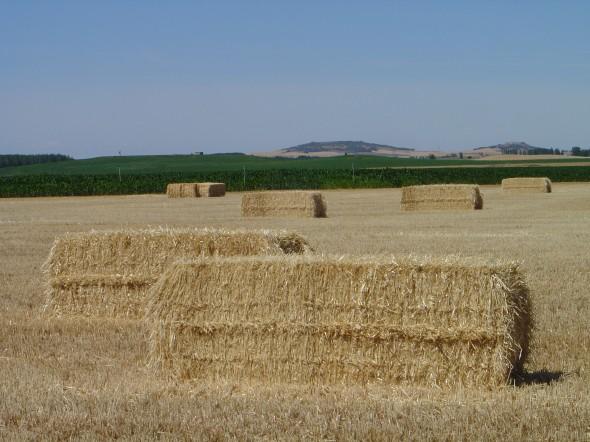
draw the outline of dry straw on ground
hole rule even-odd
[[[150,289],[146,321],[150,329],[150,362],[179,377],[218,381],[222,379],[296,383],[411,383],[420,385],[490,387],[506,383],[511,370],[520,370],[527,355],[531,322],[528,290],[516,265],[512,263],[477,263],[451,258],[444,261],[429,259],[342,258],[319,256],[294,256],[203,259],[174,263]]]
[[[225,195],[226,191],[226,187],[224,183],[197,183],[197,191],[199,197],[220,197]]]
[[[533,192],[550,193],[552,190],[552,184],[549,178],[545,177],[518,177],[514,178],[502,179],[502,191],[520,191]]]
[[[97,231],[85,233],[67,234],[56,239],[44,267],[49,286],[47,296],[46,311],[54,315],[78,315],[104,317],[138,318],[143,315],[146,291],[157,279],[167,266],[178,259],[205,256],[274,255],[289,253],[303,253],[309,250],[307,242],[299,235],[287,232],[259,231],[230,231],[215,229],[169,229],[162,228],[146,230]]]
[[[316,217],[327,217],[327,206],[325,200],[320,192],[310,191],[265,191],[263,192],[257,192],[247,193],[242,196],[241,209],[241,213],[243,217],[264,216]]]
[[[465,185],[446,184],[442,185],[430,185],[410,186],[402,188],[401,209],[406,211],[423,210],[470,210],[483,208],[483,198],[477,185]]]
[[[197,197],[199,196],[197,187],[197,183],[169,183],[167,186],[166,193],[169,198],[176,198]]]

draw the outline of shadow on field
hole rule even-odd
[[[525,371],[521,372],[512,374],[511,382],[516,386],[521,386],[543,384],[549,385],[551,383],[560,381],[564,376],[564,371],[556,371],[540,370],[538,371],[529,372]]]

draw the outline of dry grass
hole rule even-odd
[[[471,210],[483,208],[483,199],[480,193],[479,187],[475,185],[446,185],[432,185],[410,186],[402,188],[401,206],[402,210],[408,211],[429,210]]]
[[[552,184],[549,178],[543,177],[520,177],[516,178],[511,178],[503,179],[501,184],[503,191],[520,191],[533,192],[550,193],[552,190]]]
[[[52,315],[79,315],[97,317],[117,317],[133,319],[142,317],[145,309],[145,294],[167,266],[179,259],[203,256],[226,256],[275,255],[289,253],[303,253],[310,249],[305,239],[296,234],[282,231],[259,230],[185,229],[156,228],[150,229],[103,231],[95,231],[62,235],[55,240],[44,268],[48,281],[46,311]]]
[[[250,381],[282,383],[334,384],[399,383],[440,387],[495,387],[506,384],[512,370],[520,371],[528,353],[531,318],[528,290],[516,265],[512,263],[493,263],[456,259],[400,259],[380,257],[352,258],[317,256],[212,258],[172,264],[150,291],[146,321],[151,333],[151,365],[159,366],[183,379]]]
[[[588,440],[590,421],[590,318],[588,252],[590,211],[589,184],[558,184],[549,198],[542,194],[515,194],[507,199],[498,187],[483,187],[487,205],[475,218],[468,212],[401,213],[399,206],[401,191],[394,189],[325,192],[330,201],[330,217],[319,223],[307,218],[240,218],[240,195],[231,193],[221,199],[171,200],[162,195],[107,197],[0,199],[0,402],[0,440],[88,440],[120,438],[126,440],[166,439],[245,440],[309,439],[314,440]],[[99,229],[144,228],[151,225],[289,229],[302,233],[317,249],[336,254],[460,255],[521,261],[531,294],[536,326],[525,373],[517,379],[519,386],[505,386],[494,391],[462,390],[451,391],[405,386],[280,386],[227,382],[181,382],[157,376],[146,368],[147,343],[145,332],[130,320],[45,320],[38,316],[45,299],[40,269],[56,236],[66,232]]]
[[[305,217],[322,218],[327,216],[327,207],[326,202],[321,193],[312,191],[265,191],[248,193],[242,195],[241,210],[242,217],[269,217],[273,216],[282,217]]]

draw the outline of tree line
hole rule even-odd
[[[42,163],[64,161],[69,160],[73,160],[73,158],[69,156],[61,154],[0,154],[0,167],[8,167]]]

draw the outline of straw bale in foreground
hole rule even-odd
[[[224,196],[226,192],[226,188],[225,183],[197,183],[197,191],[199,197],[219,197]]]
[[[521,368],[528,352],[530,321],[528,290],[516,265],[512,263],[476,263],[454,259],[443,261],[428,259],[420,261],[377,258],[346,258],[315,256],[291,257],[256,257],[203,259],[174,263],[150,289],[145,323],[150,327],[150,364],[168,371],[178,377],[217,381],[221,379],[287,383],[409,383],[431,386],[495,386],[507,382],[510,372]]]
[[[168,183],[166,191],[168,198],[176,198],[197,197],[199,196],[198,192],[197,183]]]
[[[299,235],[282,231],[230,231],[214,229],[152,229],[146,230],[98,231],[68,234],[56,238],[44,268],[48,283],[46,311],[54,315],[77,315],[107,317],[140,318],[144,312],[146,291],[153,284],[168,265],[179,259],[203,256],[278,255],[288,253],[306,253],[309,249],[307,242]]]
[[[550,193],[552,190],[552,184],[549,178],[545,177],[518,177],[514,178],[502,179],[502,191],[520,191],[533,192]]]
[[[483,199],[477,185],[463,185],[446,184],[442,185],[430,185],[410,186],[402,188],[401,209],[406,211],[425,210],[471,210],[483,208]]]
[[[267,216],[315,217],[327,217],[327,208],[325,200],[320,192],[310,191],[265,191],[248,193],[242,195],[241,210],[242,217]]]

